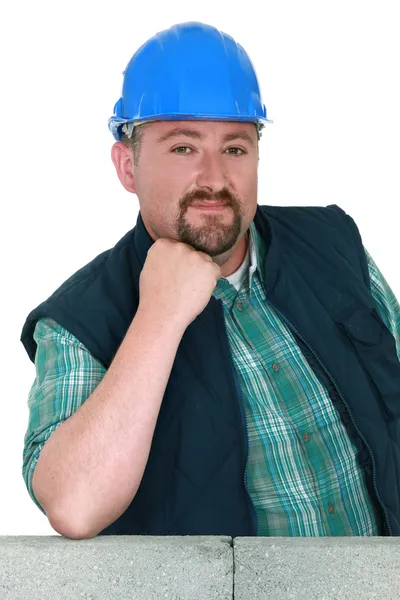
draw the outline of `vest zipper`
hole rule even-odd
[[[238,398],[238,402],[242,423],[244,426],[245,457],[245,466],[243,478],[245,488],[252,511],[253,521],[253,530],[255,524],[255,530],[254,535],[258,536],[259,525],[258,516],[248,490],[247,481],[247,468],[246,470],[248,455],[248,438],[247,419],[243,405],[242,399],[239,393]],[[242,386],[240,381],[236,374],[235,368],[233,362],[231,353],[228,344],[228,353],[230,358],[233,375],[236,382],[236,388],[239,386],[243,398],[244,396]],[[222,302],[221,300],[221,308],[223,316],[226,338],[228,339],[226,325],[226,318],[223,311]]]
[[[377,486],[376,477],[376,470],[374,457],[370,447],[361,433],[355,421],[347,403],[342,395],[334,378],[319,358],[315,351],[305,339],[301,336],[296,328],[281,312],[273,303],[267,300],[267,303],[271,304],[278,314],[303,342],[313,354],[322,368],[331,380],[335,387],[347,410],[353,424],[358,434],[363,441],[369,452],[372,462],[373,485],[375,490],[376,496],[382,508],[386,520],[386,524],[390,535],[392,536],[393,534],[390,524],[388,514],[382,500]]]

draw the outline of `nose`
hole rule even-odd
[[[218,153],[204,152],[201,161],[200,169],[197,178],[196,183],[199,188],[207,188],[212,194],[227,186],[227,183],[225,167],[223,163],[223,159]]]

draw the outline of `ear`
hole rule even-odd
[[[121,183],[126,190],[132,193],[136,193],[136,187],[133,172],[133,158],[132,153],[128,146],[121,142],[117,142],[112,146],[111,153],[111,157]]]

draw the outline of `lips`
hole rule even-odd
[[[204,208],[208,208],[225,206],[228,204],[225,202],[217,202],[209,201],[207,202],[197,202],[192,204],[191,206],[199,207]]]

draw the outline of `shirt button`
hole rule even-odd
[[[304,441],[307,442],[311,439],[311,435],[309,433],[305,433],[303,436]]]
[[[276,372],[278,372],[280,369],[280,367],[278,363],[274,363],[272,366],[273,370]]]
[[[239,311],[242,311],[242,305],[239,301],[236,305],[236,306]]]
[[[333,504],[329,504],[328,507],[328,512],[331,514],[333,514],[335,509],[334,510],[334,506]]]

